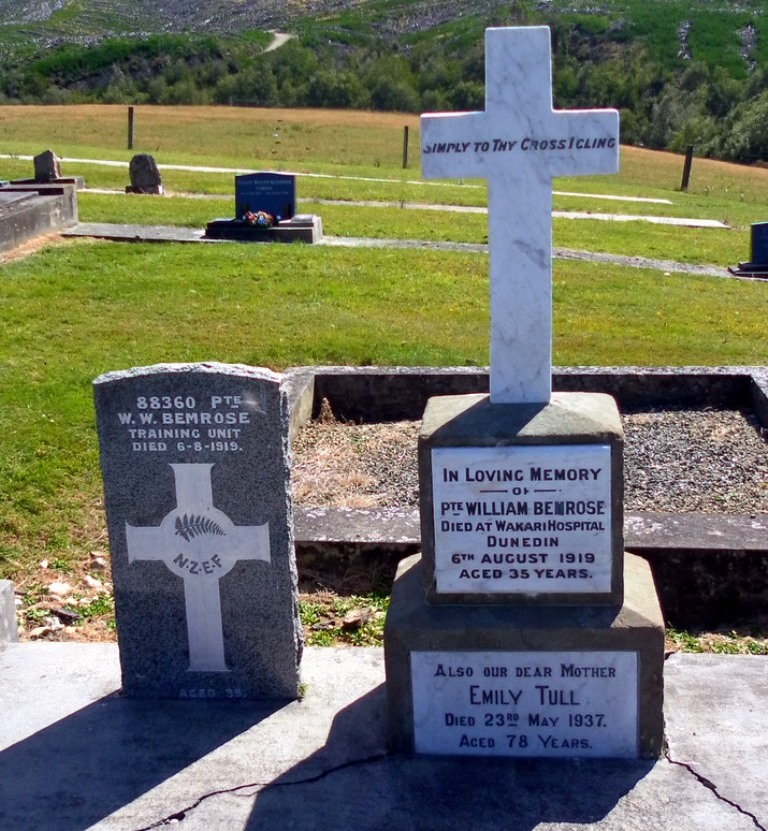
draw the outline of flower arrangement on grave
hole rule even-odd
[[[258,211],[254,212],[250,211],[246,211],[243,217],[244,221],[250,225],[251,225],[263,228],[272,228],[275,224],[275,218],[270,214],[264,211]]]

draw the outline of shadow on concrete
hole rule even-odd
[[[284,706],[283,702],[138,701],[112,695],[101,699],[22,740],[0,752],[0,827],[15,831],[81,831],[125,806],[220,746],[265,719]]]
[[[325,747],[260,789],[244,830],[253,831],[278,828],[299,831],[330,829],[337,831],[377,831],[394,827],[426,829],[497,829],[527,831],[543,823],[594,823],[605,817],[654,768],[654,761],[569,761],[391,756],[384,751],[386,739],[386,692],[383,684],[336,714]]]

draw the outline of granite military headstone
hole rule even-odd
[[[296,698],[302,641],[298,609],[287,442],[288,411],[280,376],[267,370],[216,364],[162,365],[104,374],[94,384],[115,593],[117,627],[125,693],[139,697]]]
[[[623,434],[616,404],[609,396],[551,392],[551,184],[552,176],[616,171],[618,163],[618,114],[613,111],[556,112],[552,109],[550,44],[548,28],[489,29],[486,33],[486,112],[422,116],[422,156],[425,175],[488,177],[491,329],[491,394],[430,398],[418,438],[422,555],[400,565],[384,632],[392,748],[399,751],[457,755],[620,757],[657,756],[663,744],[662,700],[663,623],[647,564],[623,554]]]

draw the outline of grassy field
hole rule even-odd
[[[72,596],[95,620],[109,621],[108,581],[99,591],[81,584],[85,573],[103,581],[105,575],[91,568],[106,547],[91,391],[92,378],[107,370],[171,361],[217,360],[281,368],[302,364],[483,365],[488,361],[487,259],[484,255],[442,252],[305,247],[128,245],[83,240],[48,246],[30,256],[0,261],[0,318],[5,336],[0,343],[0,576],[15,580],[23,591],[28,629],[47,614],[45,587],[55,578],[77,584]],[[416,155],[409,170],[401,168],[403,116],[333,115],[329,112],[161,109],[139,113],[143,149],[154,152],[159,163],[244,168],[270,167],[322,174],[331,178],[299,177],[300,208],[321,213],[327,232],[340,235],[480,242],[486,234],[485,216],[402,209],[399,202],[483,205],[486,192],[481,182],[419,184]],[[557,364],[601,365],[768,364],[768,285],[556,260],[554,272],[554,356]],[[555,188],[587,195],[555,197],[556,209],[705,217],[728,221],[732,230],[685,229],[637,223],[555,220],[555,245],[724,266],[749,256],[749,223],[763,218],[768,198],[768,171],[696,160],[690,193],[679,193],[680,157],[624,149],[620,176],[557,181]],[[125,108],[5,108],[0,109],[0,152],[28,156],[48,146],[70,157],[128,160],[124,145]],[[164,198],[85,193],[78,199],[83,220],[202,226],[208,218],[231,215],[232,174],[168,171],[166,181],[175,196]],[[118,190],[127,184],[126,167],[64,164],[65,173],[85,175],[88,185]],[[30,174],[31,162],[0,158],[0,179]],[[370,200],[395,203],[388,208],[316,204],[315,199]],[[601,200],[600,194],[667,199],[671,204],[640,204]],[[281,135],[295,138],[270,145],[277,123]],[[412,149],[417,146],[417,123],[410,121]]]

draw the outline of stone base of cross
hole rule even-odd
[[[168,513],[158,527],[136,527],[126,523],[126,537],[129,562],[159,560],[183,580],[189,647],[189,672],[226,672],[219,581],[240,560],[255,560],[270,561],[269,526],[235,526],[225,514],[213,506],[211,475],[212,464],[171,464],[175,479],[177,507]]]
[[[421,117],[421,146],[422,174],[427,178],[484,178],[488,180],[491,336],[490,359],[490,385],[492,403],[548,403],[551,393],[552,339],[551,221],[553,177],[617,172],[619,155],[619,115],[615,110],[555,111],[552,106],[550,33],[548,27],[494,28],[486,30],[486,107],[484,112],[428,114]]]

